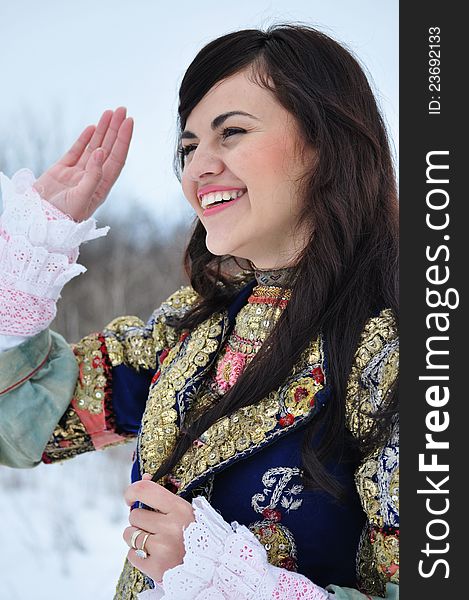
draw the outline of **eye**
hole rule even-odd
[[[246,133],[246,130],[240,128],[236,128],[230,127],[232,128],[226,128],[222,130],[221,135],[224,142],[227,138],[239,133]],[[197,148],[197,144],[190,144],[186,146],[181,146],[178,150],[178,152],[184,159],[192,152]]]
[[[243,129],[239,128],[224,128],[222,132],[222,137],[224,141],[227,137],[230,137],[238,133],[243,133],[247,132]]]
[[[197,147],[197,145],[193,144],[191,144],[186,146],[182,146],[178,149],[178,153],[183,157],[185,158],[190,152],[194,151]]]

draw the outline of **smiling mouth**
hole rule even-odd
[[[246,193],[247,189],[230,190],[208,193],[210,194],[205,194],[199,198],[200,204],[202,209],[206,209],[211,208],[215,206],[223,204],[227,204],[236,200],[240,197]]]

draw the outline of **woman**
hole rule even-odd
[[[115,598],[286,598],[365,598],[372,595],[396,597],[398,588],[397,339],[397,203],[394,174],[385,129],[367,80],[355,59],[334,40],[307,26],[283,25],[263,31],[243,30],[220,37],[202,49],[188,68],[180,88],[177,170],[185,196],[196,211],[196,225],[184,259],[191,285],[176,292],[145,323],[125,316],[70,348],[48,328],[62,284],[82,269],[75,264],[79,242],[103,235],[90,216],[106,196],[124,164],[133,126],[124,109],[105,112],[96,128],[87,128],[64,158],[35,182],[25,171],[4,182],[5,204],[0,251],[7,275],[3,276],[1,461],[19,468],[62,459],[138,436],[136,456],[126,500],[133,509],[123,536],[130,548]]]

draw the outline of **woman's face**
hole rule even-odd
[[[181,140],[185,161],[182,177],[183,191],[205,227],[207,248],[215,255],[230,255],[251,260],[258,268],[271,269],[294,264],[295,258],[304,247],[310,234],[306,227],[297,227],[302,204],[298,192],[298,179],[312,166],[315,154],[311,147],[302,154],[303,143],[293,116],[279,104],[270,92],[248,79],[246,70],[216,83],[190,113]],[[233,191],[234,199],[230,199],[229,191]]]

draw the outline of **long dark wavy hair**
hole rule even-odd
[[[309,488],[322,489],[337,497],[341,497],[341,487],[325,466],[330,457],[366,454],[383,442],[397,411],[397,394],[394,390],[386,407],[374,416],[374,427],[362,432],[355,447],[351,449],[345,423],[345,397],[348,377],[361,332],[367,319],[382,308],[391,308],[398,315],[398,206],[395,175],[385,126],[366,76],[355,58],[342,46],[322,32],[304,24],[291,23],[271,26],[265,31],[250,29],[233,32],[214,40],[202,48],[188,68],[181,83],[179,97],[179,132],[184,129],[189,114],[216,82],[246,69],[257,84],[269,90],[280,104],[294,116],[305,142],[316,149],[317,157],[303,181],[304,204],[301,219],[311,224],[311,238],[298,260],[291,277],[292,297],[270,336],[235,384],[217,403],[195,418],[181,434],[171,455],[153,476],[155,481],[171,471],[194,441],[215,422],[243,407],[257,403],[282,384],[310,342],[322,333],[328,350],[332,395],[320,417],[306,427],[302,452],[304,481]],[[205,245],[206,232],[198,218],[185,255],[186,271],[201,300],[176,326],[181,331],[193,328],[213,313],[227,307],[239,290],[239,282],[225,269],[234,257],[213,255]],[[184,165],[181,153],[175,155],[175,171],[180,180]],[[319,430],[320,445],[312,442]]]

